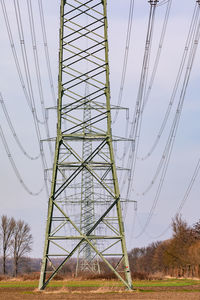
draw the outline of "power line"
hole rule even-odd
[[[31,156],[24,148],[17,134],[16,133],[9,115],[4,101],[3,98],[2,94],[0,92],[0,102],[5,116],[10,129],[15,140],[18,146],[24,155],[31,160],[37,160],[40,156],[40,154],[39,154],[36,156]]]
[[[43,116],[45,129],[47,138],[49,139],[50,137],[49,127],[48,124],[48,119],[45,110],[44,98],[42,82],[41,75],[39,60],[38,54],[36,37],[34,21],[32,6],[32,4],[31,0],[27,0],[28,13],[30,26],[31,35],[32,45],[34,55],[35,71],[36,69],[37,80],[39,93],[41,105]],[[50,154],[51,154],[51,157],[53,157],[53,153],[51,144],[52,143],[48,142]]]
[[[14,6],[17,24],[17,26],[19,37],[22,55],[23,62],[25,73],[25,75],[27,83],[28,91],[26,89],[25,82],[23,78],[22,72],[14,43],[14,42],[11,29],[9,20],[4,0],[1,0],[2,8],[8,34],[14,58],[21,84],[27,101],[31,110],[33,117],[34,124],[38,141],[38,142],[40,149],[41,159],[44,171],[45,188],[46,188],[47,195],[49,195],[46,175],[47,165],[47,164],[44,152],[43,145],[40,141],[41,141],[41,136],[39,124],[44,124],[45,122],[40,121],[37,116],[36,111],[36,106],[35,104],[30,73],[28,59],[27,55],[25,42],[21,15],[20,8],[18,0],[14,0]]]
[[[199,173],[200,167],[200,159],[199,159],[196,166],[193,174],[190,181],[184,196],[181,202],[177,211],[177,212],[179,215],[188,198],[190,194],[194,184],[196,180]]]
[[[159,198],[165,178],[166,174],[168,168],[171,155],[178,127],[182,110],[186,92],[190,77],[193,64],[200,36],[200,21],[198,21],[198,25],[196,28],[195,33],[190,51],[189,57],[183,84],[180,95],[179,101],[175,115],[173,123],[171,127],[170,134],[166,146],[169,150],[167,152],[166,157],[162,171],[161,176],[156,194],[146,222],[141,232],[136,236],[138,237],[142,235],[146,229],[151,220],[154,211],[158,202]],[[197,13],[199,19],[199,14],[200,6],[199,6]]]
[[[15,174],[20,183],[26,191],[29,194],[33,196],[37,196],[43,191],[44,187],[43,187],[37,192],[32,192],[27,186],[22,178],[22,177],[19,172],[13,159],[9,148],[4,134],[1,125],[0,126],[0,135],[5,149],[9,160]]]
[[[190,56],[191,55],[192,43],[194,43],[195,36],[195,32],[197,27],[197,23],[199,15],[199,10],[197,10],[197,6],[195,6],[195,7],[192,19],[190,26],[189,32],[185,46],[181,62],[176,79],[169,105],[163,122],[158,136],[160,137],[165,126],[173,103],[175,99],[177,92],[177,91],[186,62],[188,51]],[[142,193],[136,193],[139,195],[146,195],[155,183],[157,178],[161,171],[165,162],[166,158],[169,153],[171,145],[172,140],[170,137],[173,133],[173,129],[171,129],[171,132],[166,143],[165,147],[153,178],[149,184]],[[173,123],[174,122],[179,121],[175,118],[177,117],[177,113],[176,112]],[[178,103],[177,110],[179,110],[179,105]],[[159,141],[157,140],[154,144],[155,147],[155,143]],[[173,124],[172,127],[170,128],[173,128]],[[187,68],[186,71],[187,73]]]
[[[52,72],[51,67],[49,52],[48,41],[47,39],[46,28],[44,15],[43,6],[42,0],[38,0],[39,12],[41,25],[42,31],[43,41],[45,53],[45,56],[48,73],[49,81],[51,90],[52,98],[54,105],[56,105],[56,97],[54,88]]]
[[[161,6],[166,4],[170,2],[170,0],[162,0],[164,1],[160,1],[158,4],[158,6]]]
[[[132,26],[133,20],[134,4],[134,0],[130,0],[129,13],[127,30],[126,37],[125,48],[124,53],[124,57],[122,71],[120,88],[118,98],[117,106],[120,106],[122,101],[123,94],[127,68],[129,52],[131,37]],[[119,111],[118,109],[115,114],[112,122],[115,124]]]
[[[35,114],[38,123],[43,124],[45,123],[45,119],[44,121],[39,120],[37,113],[35,102],[34,94],[33,89],[32,82],[30,74],[31,74],[29,64],[24,35],[23,25],[22,20],[20,7],[19,2],[18,0],[14,0],[14,8],[16,19],[18,32],[21,50],[23,63],[25,72],[25,74],[29,96],[30,99],[32,104],[32,108],[34,109]]]
[[[147,104],[152,88],[154,82],[158,67],[162,50],[165,36],[168,22],[170,12],[171,8],[172,0],[167,1],[168,5],[167,5],[164,19],[162,29],[157,52],[156,57],[154,63],[153,70],[151,74],[147,91],[144,96],[144,100],[141,111],[141,114],[143,114],[144,109],[146,104]],[[127,147],[126,149],[124,145],[124,152],[122,157],[124,160],[127,152],[128,152],[128,148]],[[129,150],[131,151],[131,155],[129,156],[132,156],[134,152],[133,150]],[[127,131],[128,133],[128,128]],[[157,5],[158,7],[158,4]]]
[[[135,108],[134,114],[132,119],[132,123],[129,135],[135,142],[134,146],[132,145],[130,149],[128,158],[127,165],[131,170],[130,175],[128,179],[128,186],[126,196],[128,200],[131,189],[131,185],[135,171],[136,160],[138,147],[139,143],[141,123],[142,119],[142,108],[144,99],[146,84],[148,73],[149,62],[153,35],[153,31],[155,18],[156,7],[157,1],[153,1],[150,4],[150,8],[148,24],[147,31],[143,61],[138,91]],[[127,179],[125,175],[122,183],[123,188]]]
[[[16,17],[17,25],[18,32],[20,41],[22,55],[26,78],[29,92],[31,101],[32,102],[32,106],[35,112],[33,115],[34,123],[37,136],[40,147],[41,158],[44,171],[47,170],[47,164],[43,147],[43,143],[39,142],[41,141],[41,134],[39,124],[44,124],[45,120],[42,122],[38,120],[36,112],[36,108],[33,91],[32,84],[29,67],[28,58],[27,54],[26,47],[23,30],[23,25],[21,15],[20,8],[18,0],[14,0],[14,8]],[[46,179],[44,177],[45,181],[45,185],[47,194],[49,194],[48,192],[48,188]]]
[[[14,60],[19,78],[23,91],[29,107],[33,115],[35,112],[32,106],[31,99],[30,100],[29,94],[26,88],[25,81],[24,81],[21,67],[19,61],[13,37],[9,20],[4,0],[1,0],[1,4],[4,18],[7,31],[9,39],[12,52]]]
[[[142,112],[143,112],[146,105],[149,99],[149,98],[152,88],[154,82],[158,67],[160,59],[164,41],[167,27],[168,22],[171,8],[172,0],[167,0],[169,1],[165,2],[169,4],[167,5],[164,19],[162,29],[160,38],[159,43],[158,49],[157,51],[155,60],[152,73],[150,78],[148,88],[144,98],[144,104],[143,102]]]
[[[189,197],[193,187],[199,174],[200,168],[200,159],[199,159],[196,165],[193,173],[191,178],[184,195],[175,214],[180,214],[180,213]],[[172,226],[168,225],[159,235],[154,236],[150,235],[147,231],[145,231],[150,237],[156,239],[161,237],[166,234],[166,233],[170,228]]]
[[[162,122],[158,133],[150,149],[147,153],[147,154],[140,158],[141,160],[145,160],[152,155],[152,154],[159,142],[161,138],[165,128],[171,112],[176,96],[179,85],[188,54],[190,47],[192,39],[194,33],[194,29],[196,25],[197,20],[197,16],[196,12],[197,8],[197,4],[196,6],[193,15],[188,34],[184,49],[184,50],[179,68],[175,82],[172,93],[164,118]]]
[[[159,45],[156,56],[154,64],[152,73],[149,81],[149,85],[147,91],[144,96],[144,100],[142,106],[141,113],[142,115],[145,107],[145,106],[147,103],[150,95],[157,71],[162,50],[165,36],[166,31],[169,17],[172,1],[173,0],[169,0],[168,3],[165,14],[163,25],[160,38]],[[124,152],[122,158],[124,159],[128,150],[124,148]],[[133,152],[135,151],[131,150],[131,156],[135,153]],[[141,128],[141,123],[140,126]],[[158,4],[157,5],[158,7]],[[140,132],[140,129],[139,130]]]

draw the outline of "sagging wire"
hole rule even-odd
[[[152,88],[154,82],[158,67],[160,59],[164,41],[167,27],[169,16],[171,8],[172,0],[168,0],[167,2],[168,4],[166,8],[166,10],[162,28],[159,44],[156,56],[153,67],[153,70],[151,74],[147,90],[146,94],[145,92],[144,100],[141,113],[143,114],[144,110],[145,107],[149,99],[149,98]],[[127,150],[124,146],[124,152],[122,158],[124,159],[128,150],[128,147]],[[158,4],[157,5],[158,7]],[[132,152],[133,154],[133,151]],[[138,157],[137,158],[138,160]]]
[[[120,106],[122,101],[123,95],[124,87],[126,76],[127,68],[129,53],[130,44],[131,38],[132,26],[133,20],[134,4],[134,0],[130,0],[129,13],[127,30],[126,37],[125,48],[124,53],[124,57],[122,71],[120,87],[118,98],[117,106]],[[112,123],[115,124],[118,116],[119,110],[116,110]]]
[[[42,164],[44,171],[44,176],[46,192],[49,197],[49,194],[47,180],[47,176],[46,172],[47,168],[47,164],[44,152],[43,145],[41,141],[41,135],[40,131],[39,124],[44,124],[44,122],[39,121],[36,114],[36,108],[34,100],[34,98],[32,98],[31,89],[32,85],[30,80],[30,74],[27,55],[26,52],[26,48],[24,44],[24,39],[22,23],[19,5],[18,1],[14,0],[14,5],[17,23],[18,34],[19,34],[21,48],[24,66],[26,75],[26,79],[28,84],[28,90],[27,92],[26,88],[18,58],[13,38],[11,29],[7,12],[4,0],[1,0],[2,10],[3,8],[3,13],[9,38],[12,51],[17,70],[20,80],[28,105],[31,110],[37,137],[40,150]]]
[[[36,156],[31,156],[24,148],[21,142],[20,141],[20,140],[14,128],[10,117],[7,110],[2,94],[0,92],[0,101],[2,108],[3,111],[5,116],[10,129],[15,140],[19,148],[25,156],[31,160],[37,160],[40,156],[40,154],[39,154]]]
[[[171,128],[170,133],[168,140],[170,144],[168,153],[166,157],[161,175],[161,176],[154,200],[147,219],[144,226],[143,225],[142,231],[135,237],[137,238],[142,235],[145,231],[151,220],[159,199],[159,198],[165,178],[172,152],[175,139],[179,123],[182,110],[184,102],[186,92],[190,77],[194,60],[196,53],[200,37],[200,19],[198,23],[193,40],[191,47],[187,66],[183,84],[180,95],[179,101],[175,115],[175,117]],[[198,16],[198,20],[199,18],[199,14],[200,6],[197,12]]]
[[[166,4],[171,0],[162,0],[164,1],[160,1],[157,6],[161,6]]]
[[[4,18],[7,31],[9,39],[12,52],[14,60],[19,78],[22,88],[23,92],[29,108],[30,108],[32,114],[35,115],[35,111],[32,105],[30,97],[28,91],[27,91],[25,83],[19,61],[13,37],[9,20],[8,16],[7,11],[4,0],[1,0],[1,4]]]
[[[183,208],[189,197],[193,187],[199,174],[200,168],[200,159],[199,159],[196,165],[193,173],[189,183],[182,199],[177,210],[176,211],[174,215],[179,214],[180,214]],[[150,234],[146,231],[145,232],[150,238],[157,239],[165,235],[169,230],[171,226],[172,225],[168,225],[159,235],[154,236]],[[134,237],[137,238],[137,237],[138,236]],[[141,221],[140,224],[141,226]],[[142,226],[141,227],[142,229]]]
[[[175,82],[168,106],[165,115],[158,133],[156,137],[156,138],[147,154],[140,158],[138,159],[143,160],[145,160],[151,156],[159,142],[166,126],[171,111],[174,103],[177,92],[180,82],[183,71],[186,61],[189,49],[191,44],[192,38],[192,36],[194,32],[195,25],[197,21],[197,17],[196,12],[197,7],[196,5],[193,15],[189,30],[189,31],[185,45],[180,65]]]
[[[35,102],[35,100],[32,83],[31,77],[30,73],[31,75],[29,64],[24,35],[24,33],[22,21],[20,7],[19,2],[18,0],[14,0],[14,8],[16,19],[18,32],[21,50],[23,63],[24,67],[27,85],[28,90],[29,94],[29,97],[31,101],[32,107],[34,110],[36,118],[38,123],[43,124],[45,123],[45,120],[42,121],[38,119],[37,112]]]
[[[29,194],[33,196],[37,196],[42,193],[43,189],[44,191],[44,186],[37,192],[32,192],[25,183],[17,168],[14,160],[12,156],[8,145],[4,134],[1,125],[0,126],[0,133],[1,139],[3,144],[9,160],[15,174],[20,183],[26,191]]]
[[[190,27],[189,32],[185,46],[182,58],[178,73],[176,79],[169,105],[165,117],[164,121],[162,125],[159,134],[159,138],[161,135],[163,130],[169,116],[170,111],[174,102],[182,75],[184,67],[185,66],[188,52],[191,51],[191,47],[192,41],[194,44],[194,40],[195,32],[197,27],[197,23],[199,15],[199,11],[197,9],[197,5],[195,8]],[[153,186],[154,185],[163,166],[166,158],[170,149],[170,138],[169,136],[161,158],[158,165],[155,173],[152,180],[142,193],[137,193],[138,195],[142,196],[146,195]]]
[[[39,121],[36,114],[36,107],[33,101],[33,103],[32,104],[29,85],[28,84],[29,91],[27,91],[27,90],[23,76],[16,49],[13,37],[9,19],[8,16],[7,11],[4,0],[1,0],[1,4],[4,18],[7,31],[10,43],[13,56],[17,71],[19,78],[23,91],[25,98],[33,116],[34,117],[35,117],[40,124],[44,124],[47,136],[49,139],[49,131],[47,121],[47,115],[45,112],[44,102],[42,93],[42,89],[40,75],[39,65],[37,55],[36,40],[34,32],[34,24],[33,17],[31,20],[30,18],[30,22],[32,37],[32,43],[34,51],[34,56],[36,63],[36,69],[38,81],[38,85],[40,94],[41,103],[43,111],[44,122]],[[23,38],[23,28],[21,31],[22,34],[20,42],[23,43],[24,39]],[[23,58],[27,60],[25,54],[26,49],[22,52],[24,53]],[[28,72],[29,68],[24,65],[25,70],[27,70],[26,74],[28,74]],[[49,144],[50,152],[52,157],[52,151],[50,143]],[[28,16],[31,18],[31,11]],[[28,5],[30,11],[30,5],[29,6]],[[31,82],[28,80],[27,78],[28,82]]]
[[[45,20],[44,15],[43,4],[42,0],[38,0],[39,11],[41,26],[42,30],[43,42],[45,54],[46,63],[48,74],[49,81],[51,92],[53,104],[56,105],[56,97],[54,88],[52,72],[50,60],[49,51],[47,36],[46,29]]]
[[[129,137],[134,140],[134,145],[131,145],[131,149],[130,149],[128,158],[127,165],[131,170],[130,175],[128,179],[128,185],[125,199],[126,197],[128,200],[132,188],[131,185],[135,170],[136,161],[140,135],[140,131],[142,118],[142,108],[144,99],[146,83],[148,74],[149,61],[150,57],[152,40],[153,36],[154,23],[155,19],[156,5],[157,1],[151,1],[150,6],[148,25],[144,52],[142,68],[140,77],[140,81],[138,91],[136,102],[135,109],[130,130]],[[127,180],[127,176],[124,176],[122,183],[122,190]]]
[[[130,125],[129,120],[129,112],[127,109],[126,114],[126,119],[125,134],[125,139],[123,147],[123,152],[121,156],[118,155],[117,146],[117,141],[116,143],[114,142],[115,149],[114,150],[115,156],[118,160],[122,161],[122,167],[123,167],[125,162],[124,159],[126,155],[127,150],[126,147],[127,142],[126,140],[128,139],[129,125]]]
[[[143,112],[145,107],[149,99],[149,98],[152,88],[154,82],[158,67],[160,59],[164,41],[169,18],[172,2],[172,0],[167,0],[169,1],[165,2],[169,4],[167,5],[164,19],[162,29],[160,38],[159,43],[158,49],[156,55],[155,61],[153,66],[153,70],[151,75],[150,78],[147,91],[144,97],[144,101],[142,109],[142,114]]]
[[[38,54],[36,37],[34,19],[33,15],[32,2],[31,0],[27,0],[27,4],[29,20],[31,36],[33,52],[34,54],[34,60],[36,73],[38,88],[40,99],[43,116],[45,129],[46,133],[47,139],[50,139],[50,133],[49,129],[47,116],[45,108],[44,97],[42,81],[41,76],[40,66],[39,62],[39,58]],[[52,158],[53,156],[53,152],[51,144],[51,142],[48,142],[49,149],[51,156]]]
[[[167,5],[164,19],[162,29],[160,38],[159,42],[159,46],[157,52],[153,67],[153,70],[151,74],[147,90],[144,97],[144,102],[143,104],[141,113],[143,114],[146,103],[147,105],[152,88],[154,82],[158,67],[160,59],[164,41],[167,27],[169,16],[171,8],[172,0],[167,0],[169,1],[165,2],[169,4]],[[128,151],[129,147],[126,147],[124,144],[124,150],[121,161],[122,160],[124,160]],[[128,127],[127,130],[126,128],[128,136]],[[131,149],[132,152],[130,156],[131,156],[133,152]],[[157,2],[157,6],[159,6],[158,4]],[[133,146],[132,144],[132,148],[133,150]],[[128,137],[127,135],[126,138]],[[124,166],[124,161],[123,164]]]

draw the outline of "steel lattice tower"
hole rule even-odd
[[[119,189],[112,141],[109,75],[108,52],[107,21],[107,0],[61,0],[60,17],[60,39],[58,93],[57,116],[57,132],[50,198],[49,197],[44,253],[41,269],[39,288],[44,289],[49,282],[66,263],[73,257],[77,257],[81,248],[86,254],[105,263],[109,269],[115,273],[128,289],[132,289],[132,283],[125,240]],[[76,195],[72,194],[76,186]],[[86,186],[90,188],[86,192]],[[81,213],[85,213],[82,219]],[[125,276],[121,275],[123,271]]]
[[[81,200],[81,214],[80,225],[81,231],[85,234],[88,232],[94,223],[95,219],[94,202],[94,183],[92,175],[85,167],[82,172]],[[79,254],[77,260],[77,269],[76,273],[78,274],[78,271],[87,271],[95,273],[99,273],[100,271],[98,260],[96,260],[95,253],[94,251],[86,241],[79,249]],[[85,102],[84,106],[83,119],[84,123],[83,132],[84,136],[86,137],[92,133],[91,128],[91,110],[90,99],[88,99],[89,91],[89,87],[86,82]],[[85,160],[92,154],[92,141],[86,138],[83,141],[82,159]]]

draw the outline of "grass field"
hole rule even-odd
[[[0,299],[13,300],[24,299],[22,300],[35,299],[75,299],[93,299],[95,300],[102,299],[171,299],[169,300],[180,299],[185,300],[196,299],[200,300],[200,280],[178,279],[155,280],[151,281],[134,281],[134,291],[126,291],[120,282],[116,280],[77,280],[58,281],[52,281],[46,289],[45,291],[38,291],[37,287],[38,285],[38,281],[28,281],[16,280],[0,281]]]

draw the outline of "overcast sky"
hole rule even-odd
[[[199,116],[200,112],[199,93],[200,50],[198,49],[185,99],[181,120],[164,186],[152,219],[146,232],[138,238],[133,237],[138,235],[147,218],[155,196],[157,183],[145,197],[138,196],[151,181],[164,147],[175,110],[174,106],[168,125],[161,140],[155,152],[149,160],[144,162],[138,161],[136,171],[132,199],[139,201],[136,221],[133,231],[133,206],[129,208],[126,221],[128,248],[142,246],[156,240],[170,238],[170,230],[159,238],[158,237],[169,225],[183,197],[199,157],[200,141],[199,137],[200,127]],[[158,71],[144,116],[138,156],[143,156],[148,152],[157,134],[169,102],[170,97],[183,52],[195,3],[195,0],[173,0],[172,6]],[[45,192],[36,198],[26,193],[13,172],[2,143],[0,142],[0,176],[1,204],[0,215],[5,214],[23,219],[30,224],[34,237],[34,247],[32,255],[36,257],[42,257],[47,210],[47,198]],[[33,155],[37,155],[39,150],[30,111],[27,105],[17,74],[1,8],[0,10],[0,91],[3,96],[14,126],[27,151]],[[149,10],[149,4],[147,0],[135,0],[135,6],[128,66],[122,105],[130,108],[130,117],[133,113],[142,63]],[[129,0],[108,0],[109,48],[109,53],[111,76],[111,98],[112,104],[117,104],[122,67],[129,8]],[[43,174],[41,162],[27,160],[17,148],[0,106],[0,124],[4,131],[11,153],[22,176],[27,185],[32,190],[37,192],[43,184]],[[44,8],[48,41],[55,91],[57,92],[58,32],[59,20],[59,1],[44,1]],[[44,56],[41,31],[38,15],[37,1],[33,1],[34,13],[36,24],[38,46],[44,89],[46,107],[52,106],[52,102]],[[199,176],[182,211],[183,216],[190,225],[199,220]],[[157,10],[151,59],[150,64],[150,75],[162,27],[166,5],[162,5]],[[22,11],[25,38],[28,52],[30,66],[33,70],[33,58],[28,23],[26,0],[19,0]],[[12,0],[5,0],[17,52],[21,62],[20,47]],[[124,116],[121,112],[113,131],[124,135]],[[51,116],[53,120],[51,124],[52,134],[55,134],[55,118]],[[32,71],[33,85],[36,90],[36,75]],[[38,98],[37,91],[34,98]]]

